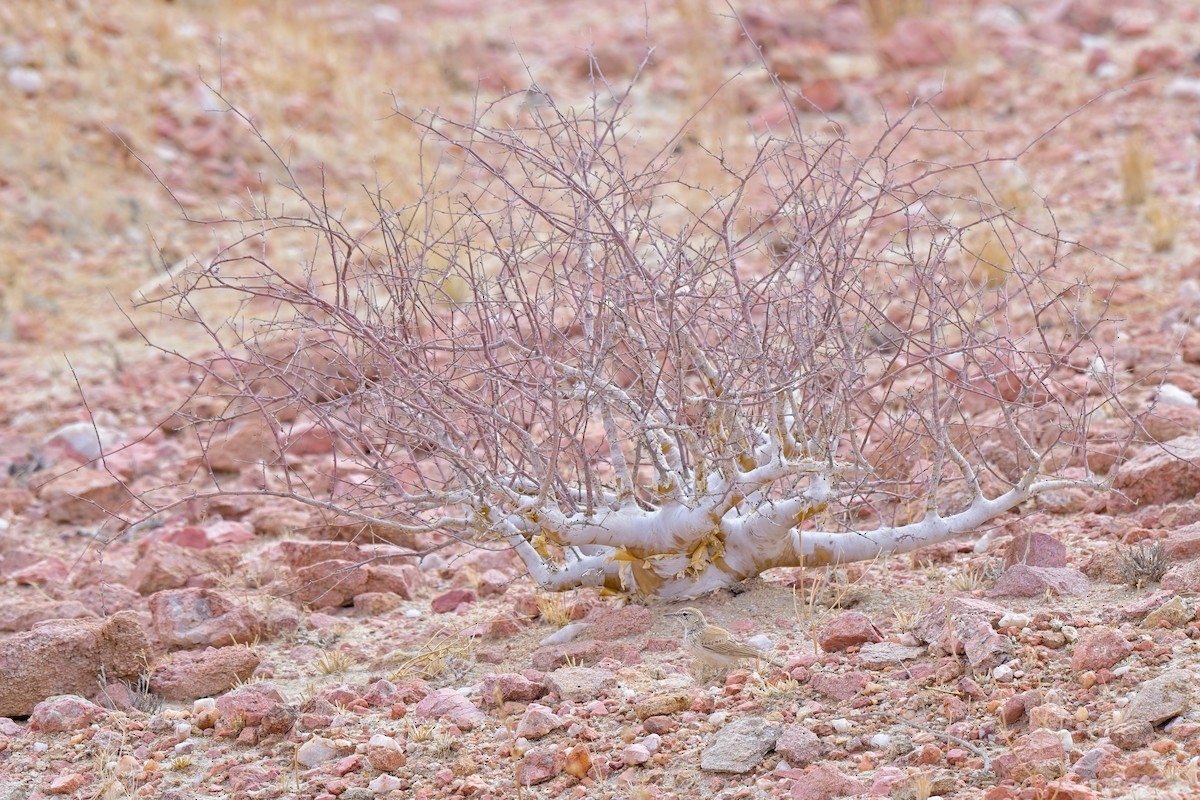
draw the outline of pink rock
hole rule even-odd
[[[479,684],[479,692],[482,702],[486,705],[501,705],[507,701],[529,702],[540,698],[545,695],[547,690],[543,676],[539,682],[532,681],[524,675],[516,673],[488,673]]]
[[[843,612],[834,617],[818,631],[818,643],[825,652],[838,652],[853,646],[882,641],[882,635],[867,615],[860,612]]]
[[[402,748],[394,738],[380,734],[375,734],[370,737],[367,747],[367,758],[372,767],[381,772],[393,772],[405,766],[406,762],[406,757]]]
[[[1006,569],[1017,564],[1038,567],[1052,567],[1057,568],[1066,566],[1066,546],[1046,533],[1023,531],[1015,535],[1005,550],[1004,565]]]
[[[527,752],[517,766],[517,782],[522,785],[529,786],[539,784],[550,780],[562,773],[566,765],[566,755],[559,749],[535,749]]]
[[[33,495],[29,490],[22,487],[0,487],[0,514],[10,513],[19,514],[31,505],[34,499]]]
[[[284,697],[271,683],[259,682],[242,686],[216,698],[216,705],[223,725],[228,725],[235,721],[244,726],[259,726],[263,720],[282,706],[286,705]]]
[[[515,579],[515,576],[503,571],[495,569],[489,569],[479,576],[478,587],[479,597],[486,597],[498,596],[504,594]]]
[[[1151,743],[1155,733],[1154,725],[1144,720],[1136,720],[1114,725],[1107,730],[1109,740],[1115,745],[1123,750],[1137,750],[1145,747]]]
[[[1138,505],[1163,505],[1180,500],[1190,500],[1200,492],[1200,436],[1183,436],[1175,439],[1159,447],[1149,448],[1133,458],[1122,466],[1114,482],[1114,488],[1119,490]]]
[[[598,641],[609,641],[630,636],[639,636],[649,631],[655,622],[654,617],[649,608],[639,605],[628,605],[618,609],[607,606],[598,606],[587,618],[594,624],[589,634]]]
[[[989,622],[978,616],[968,616],[957,627],[964,654],[971,665],[978,669],[990,669],[1011,657],[1013,646],[1010,639],[995,632]]]
[[[803,767],[816,761],[821,756],[821,748],[820,741],[816,734],[800,724],[790,724],[785,726],[781,735],[775,746],[775,750],[787,761],[788,765],[794,768]]]
[[[476,595],[474,591],[463,589],[453,589],[434,598],[431,602],[431,608],[436,613],[447,613],[455,611],[459,606],[463,604],[476,602]]]
[[[209,542],[213,544],[238,544],[253,541],[255,537],[254,530],[247,523],[225,520],[215,520],[205,525],[203,529]]]
[[[652,754],[645,745],[639,743],[629,745],[622,750],[622,760],[628,765],[635,766],[643,764],[650,760]]]
[[[273,781],[273,774],[262,766],[258,764],[235,764],[228,769],[228,781],[229,787],[232,791],[243,794],[262,789]]]
[[[208,648],[202,651],[173,653],[164,661],[156,665],[151,676],[150,690],[167,700],[183,701],[216,696],[249,679],[261,661],[258,655],[248,647],[234,647]]]
[[[412,600],[423,583],[421,571],[414,564],[404,564],[400,565],[383,565],[366,567],[367,580],[365,592],[388,592],[393,593],[405,600]]]
[[[20,585],[37,585],[41,586],[62,584],[66,582],[69,572],[69,567],[63,560],[57,557],[50,557],[41,560],[29,566],[12,573],[10,577],[14,582]]]
[[[350,604],[354,596],[368,590],[368,573],[359,562],[337,559],[331,559],[295,569],[294,574],[298,586],[296,596],[299,601],[318,609],[343,607]]]
[[[363,592],[353,597],[353,606],[357,616],[370,617],[378,617],[388,613],[400,607],[404,601],[400,595],[389,592]]]
[[[531,739],[537,739],[545,736],[563,726],[563,721],[547,707],[537,703],[530,703],[519,721],[516,730],[516,736]]]
[[[212,567],[192,549],[159,541],[150,543],[126,581],[128,587],[144,595],[149,595],[160,591],[181,588],[198,575],[210,571]]]
[[[1062,742],[1054,732],[1044,729],[1038,729],[1014,740],[1011,753],[1006,753],[992,761],[996,770],[1002,777],[1018,780],[1025,780],[1035,775],[1053,779],[1061,777],[1066,772],[1066,760]]]
[[[160,642],[175,647],[223,646],[249,643],[258,638],[275,636],[297,629],[299,621],[298,611],[287,601],[260,595],[248,595],[243,603],[222,592],[208,589],[179,589],[158,592],[150,597],[149,604],[153,629]]]
[[[325,455],[333,453],[335,440],[328,430],[318,423],[301,423],[296,425],[286,434],[284,442],[284,453],[291,456],[308,456]]]
[[[83,787],[86,783],[86,779],[84,775],[79,773],[70,773],[52,778],[46,790],[50,795],[66,795],[73,794]]]
[[[55,478],[39,487],[38,493],[42,502],[46,504],[46,514],[52,521],[77,525],[88,525],[103,522],[117,516],[127,509],[133,500],[133,496],[120,480],[107,472],[90,468],[80,468]]]
[[[952,29],[945,21],[930,17],[904,17],[897,22],[892,32],[879,42],[879,54],[891,67],[900,68],[935,66],[948,63],[954,57],[957,47]]]
[[[1166,443],[1183,436],[1193,436],[1200,432],[1200,408],[1171,404],[1160,404],[1141,419],[1145,432],[1155,442]]]
[[[1076,672],[1088,670],[1097,670],[1112,667],[1132,652],[1132,647],[1128,641],[1116,631],[1109,628],[1094,628],[1082,634],[1074,646],[1071,661],[1072,669]]]
[[[419,719],[438,719],[445,718],[462,729],[471,729],[482,723],[487,717],[467,699],[452,688],[442,688],[429,693],[415,706],[414,715]]]
[[[814,674],[810,680],[810,684],[815,691],[838,700],[846,701],[854,698],[870,681],[868,674],[858,671],[851,671],[843,673],[822,672]]]
[[[96,720],[105,717],[108,713],[107,709],[97,705],[78,695],[69,694],[50,697],[38,703],[32,710],[29,722],[30,730],[50,733],[75,731],[86,727]]]
[[[1180,593],[1194,593],[1200,591],[1200,559],[1195,559],[1171,568],[1163,576],[1160,581],[1160,585],[1165,589]]]
[[[8,600],[0,601],[0,631],[27,631],[38,623],[50,620],[78,619],[93,618],[97,616],[90,608],[75,600],[64,601],[18,597]]]
[[[1073,568],[1032,567],[1021,564],[1017,564],[1004,572],[988,595],[992,597],[1013,596],[1027,597],[1040,595],[1049,590],[1060,595],[1084,595],[1090,590],[1090,580],[1081,572]]]
[[[1181,561],[1193,559],[1200,556],[1200,523],[1192,523],[1170,532],[1163,544],[1166,555],[1173,560]]]
[[[238,423],[226,430],[212,435],[205,450],[204,461],[209,468],[215,472],[232,473],[261,467],[263,463],[275,463],[279,457],[279,444],[274,432],[262,420],[247,420]]]
[[[66,694],[89,695],[96,690],[97,678],[102,668],[109,679],[134,679],[139,675],[148,656],[149,643],[136,613],[125,610],[103,620],[70,621],[60,620],[40,624],[30,631],[14,635],[0,642],[0,716],[27,716],[37,703],[46,697]]]
[[[834,764],[822,763],[810,769],[793,783],[790,795],[793,800],[827,800],[827,798],[862,795],[866,789],[861,783],[845,775]]]

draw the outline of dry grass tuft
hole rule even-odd
[[[860,6],[873,34],[877,36],[884,36],[890,33],[901,18],[924,15],[929,12],[929,0],[860,0]]]
[[[1144,541],[1130,548],[1118,548],[1119,558],[1118,570],[1121,577],[1126,583],[1137,589],[1143,588],[1149,584],[1158,582],[1170,567],[1171,562],[1162,542],[1148,543]]]
[[[1153,180],[1154,162],[1153,156],[1147,144],[1145,134],[1141,128],[1136,128],[1127,139],[1125,149],[1120,159],[1119,166],[1123,200],[1126,206],[1133,207],[1145,203],[1151,196]]]
[[[321,655],[309,665],[317,674],[326,675],[342,674],[353,668],[357,662],[354,657],[343,651],[338,650],[334,651],[322,651]]]

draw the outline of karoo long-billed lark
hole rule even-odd
[[[752,659],[766,661],[778,667],[782,666],[759,649],[738,641],[725,629],[708,623],[703,613],[694,607],[686,607],[665,615],[679,618],[684,627],[683,645],[695,658],[698,664],[707,668],[722,670],[742,660]]]

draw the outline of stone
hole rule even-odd
[[[993,761],[994,768],[1001,777],[1022,781],[1037,775],[1049,779],[1056,779],[1065,774],[1067,765],[1062,740],[1051,730],[1037,729],[1015,739],[1010,752],[1004,753]]]
[[[404,600],[412,600],[423,584],[423,578],[420,570],[413,564],[393,565],[386,565],[370,566],[365,567],[367,578],[365,592],[386,592],[395,594]]]
[[[1132,652],[1132,646],[1121,634],[1110,628],[1094,628],[1083,633],[1074,646],[1071,659],[1071,668],[1076,672],[1111,668]]]
[[[550,708],[537,703],[531,703],[526,708],[516,728],[516,736],[528,739],[539,739],[562,727],[564,723]]]
[[[452,688],[441,688],[430,692],[414,707],[413,714],[418,719],[447,719],[452,723],[463,729],[472,729],[485,721],[486,715],[467,699]]]
[[[102,620],[58,620],[41,623],[28,632],[19,633],[0,641],[0,716],[26,716],[44,698],[63,694],[89,695],[96,690],[98,677],[102,670],[109,679],[137,679],[149,654],[149,641],[136,613],[131,611],[123,611]]]
[[[1142,624],[1147,628],[1182,628],[1195,617],[1195,609],[1181,595],[1176,595],[1165,603],[1146,614]]]
[[[1004,551],[1004,566],[1006,570],[1018,564],[1034,567],[1044,567],[1059,568],[1067,566],[1066,547],[1062,542],[1044,533],[1023,531],[1015,535]]]
[[[128,587],[142,595],[149,595],[165,590],[182,588],[197,577],[212,570],[212,565],[197,553],[195,549],[159,541],[151,542],[138,561],[134,569],[125,582]]]
[[[93,619],[98,615],[81,603],[74,600],[37,599],[30,597],[18,597],[0,602],[0,631],[9,632],[28,631],[39,623],[51,620],[80,619]]]
[[[546,694],[547,689],[543,677],[541,681],[531,681],[527,676],[516,673],[490,673],[485,675],[478,687],[482,704],[499,706],[508,701],[527,702],[537,700]]]
[[[51,733],[76,731],[87,727],[97,720],[107,716],[108,710],[78,695],[69,694],[50,697],[36,704],[30,713],[29,726],[31,731]]]
[[[1111,742],[1122,750],[1138,750],[1149,745],[1154,736],[1154,724],[1144,720],[1136,720],[1123,722],[1112,726],[1108,730],[1108,737]]]
[[[305,768],[311,769],[336,757],[337,751],[335,743],[329,738],[318,736],[314,736],[302,744],[296,751],[296,761]]]
[[[517,766],[516,773],[517,781],[520,785],[529,786],[539,784],[550,780],[562,773],[566,766],[567,760],[566,756],[562,751],[555,749],[535,749],[527,752]]]
[[[814,674],[810,679],[809,684],[816,692],[833,698],[837,700],[846,701],[853,699],[866,687],[870,680],[866,674],[860,671],[851,671],[841,673],[821,672]]]
[[[875,669],[890,669],[900,663],[918,658],[925,652],[925,647],[906,645],[900,643],[884,641],[864,644],[858,652],[858,661],[862,666]]]
[[[236,644],[247,644],[259,638],[270,638],[296,630],[299,624],[299,612],[290,602],[265,595],[246,595],[240,601],[228,594],[213,589],[191,588],[157,592],[148,599],[153,630],[159,642],[171,647],[223,647]]]
[[[38,495],[46,507],[47,518],[55,522],[77,525],[90,525],[103,522],[119,515],[129,507],[134,497],[120,480],[107,472],[90,468],[78,468],[58,477],[38,487]]]
[[[791,789],[790,796],[793,800],[824,800],[835,797],[855,797],[865,794],[866,788],[861,783],[845,775],[834,764],[819,764],[795,780]]]
[[[711,771],[741,774],[754,769],[774,746],[782,734],[783,726],[760,717],[744,717],[726,725],[718,731],[701,755],[701,768]]]
[[[899,19],[891,32],[878,43],[879,55],[889,65],[895,68],[926,67],[947,64],[953,57],[958,49],[952,29],[945,21],[931,17],[914,16]]]
[[[852,611],[838,614],[819,629],[817,637],[818,643],[825,652],[838,652],[853,646],[882,641],[882,635],[866,614]]]
[[[368,590],[369,574],[360,562],[342,559],[327,559],[310,565],[294,568],[294,580],[298,583],[295,596],[298,601],[315,609],[338,608],[351,604],[355,596]]]
[[[476,592],[466,589],[452,589],[434,598],[431,602],[431,607],[434,613],[451,613],[458,609],[460,605],[475,603],[477,599]]]
[[[585,745],[581,743],[572,747],[566,754],[564,769],[567,773],[579,780],[585,779],[592,768],[592,762],[589,751]]]
[[[677,691],[673,692],[659,693],[635,701],[634,706],[635,713],[640,720],[645,720],[651,717],[669,715],[689,709],[693,701],[690,693]]]
[[[1182,436],[1158,447],[1148,448],[1123,465],[1112,486],[1134,503],[1140,505],[1164,505],[1182,500],[1190,500],[1200,493],[1200,436]]]
[[[789,724],[784,727],[780,736],[775,745],[775,751],[781,755],[792,768],[803,767],[816,761],[821,756],[821,747],[819,738],[812,731],[800,724]]]
[[[599,606],[586,618],[594,625],[591,636],[600,641],[608,641],[631,636],[639,636],[648,632],[654,624],[654,616],[648,607],[638,605],[627,605],[617,610],[608,606]]]
[[[1124,722],[1144,721],[1157,725],[1173,717],[1181,715],[1190,708],[1192,699],[1192,685],[1195,679],[1191,671],[1183,669],[1173,669],[1142,683],[1127,707],[1123,718]]]
[[[226,725],[238,724],[246,726],[259,726],[277,707],[285,705],[285,698],[273,684],[263,681],[239,687],[216,698],[215,707],[219,713],[221,721]]]
[[[1032,567],[1022,564],[1016,564],[1004,572],[987,596],[992,597],[1014,596],[1025,597],[1038,596],[1048,591],[1061,595],[1084,595],[1090,590],[1090,580],[1081,572],[1073,568]]]
[[[208,468],[217,473],[235,473],[247,469],[259,468],[264,462],[270,464],[278,460],[280,451],[276,435],[262,419],[250,419],[235,424],[212,435],[205,448],[203,459]]]
[[[986,670],[996,666],[1011,658],[1013,650],[1012,641],[1006,636],[996,633],[989,622],[979,617],[969,616],[962,620],[958,628],[963,653],[973,668]]]
[[[167,700],[182,701],[214,696],[225,692],[250,678],[260,663],[260,658],[254,651],[246,647],[235,646],[215,648],[210,647],[202,651],[173,653],[164,661],[157,664],[151,674],[150,687],[152,692]]]
[[[565,667],[546,674],[546,687],[561,699],[568,702],[581,702],[604,697],[617,685],[615,674],[607,670],[585,667]]]
[[[406,757],[403,749],[394,738],[381,734],[375,734],[370,737],[367,746],[367,760],[373,768],[381,772],[393,772],[405,766],[406,762]]]

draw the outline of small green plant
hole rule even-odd
[[[1130,548],[1118,548],[1119,557],[1118,570],[1123,581],[1137,589],[1143,588],[1149,584],[1158,582],[1170,566],[1170,559],[1163,544],[1159,540],[1149,544],[1145,540]]]

